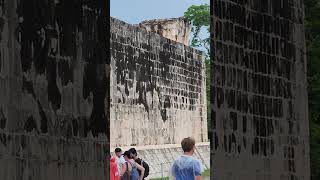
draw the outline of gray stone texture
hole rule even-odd
[[[309,129],[308,118],[305,44],[303,19],[304,15],[303,0],[212,0],[212,16],[211,20],[212,28],[211,36],[212,68],[213,77],[212,83],[212,117],[210,133],[211,147],[211,167],[213,179],[220,180],[309,180],[310,176],[309,157]]]
[[[111,57],[110,94],[111,98],[110,119],[110,131],[111,137],[110,142],[112,147],[175,144],[179,144],[184,137],[193,136],[197,142],[207,142],[207,121],[205,81],[205,75],[202,52],[185,45],[163,37],[158,34],[147,31],[143,29],[123,22],[116,19],[111,18]]]
[[[108,18],[106,11],[107,6],[106,1],[64,0],[0,0],[0,180],[7,180],[61,180],[71,180],[106,179],[108,175],[105,155],[109,148],[108,140],[109,78],[108,36],[105,32],[107,28]]]
[[[161,19],[147,20],[140,23],[139,22],[139,27],[144,29],[150,32],[153,32],[159,34],[164,37],[172,40],[178,42],[182,43],[186,45],[189,45],[189,37],[191,30],[192,24],[184,18],[180,17],[182,18]]]

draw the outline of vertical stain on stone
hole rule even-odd
[[[35,93],[33,87],[33,85],[31,81],[27,81],[25,77],[23,76],[22,86],[22,90],[27,92],[27,93],[32,95],[33,98],[35,98]]]
[[[224,93],[222,88],[217,88],[217,105],[219,109],[222,105],[224,101]]]
[[[104,69],[104,67],[102,67],[96,64],[87,64],[85,67],[83,81],[83,98],[87,100],[87,98],[91,92],[93,96],[93,106],[90,118],[90,122],[89,127],[92,132],[94,136],[96,136],[100,133],[107,133],[106,130],[107,123],[106,120],[107,118],[104,109],[104,103],[107,91],[106,79],[106,75]]]
[[[170,108],[171,106],[170,100],[169,96],[166,96],[165,99],[164,104],[164,108]]]
[[[37,101],[38,108],[40,117],[41,118],[40,123],[40,127],[41,133],[46,133],[48,132],[48,128],[47,121],[48,121],[45,113],[39,101]]]
[[[4,133],[0,133],[0,142],[5,146],[7,146],[7,135]]]
[[[74,137],[78,136],[78,132],[79,128],[78,119],[74,118],[72,120],[72,124],[73,136],[76,136]]]
[[[243,136],[243,146],[245,150],[247,146],[247,141],[245,136]]]
[[[232,149],[232,136],[230,133],[228,136],[228,153],[231,153]]]
[[[242,126],[243,128],[243,133],[246,133],[247,129],[247,120],[246,116],[243,116]]]
[[[25,135],[22,135],[20,141],[20,145],[23,150],[26,148],[27,144],[26,140],[27,142],[26,137]]]
[[[235,112],[230,112],[230,123],[232,126],[231,127],[233,131],[236,131],[237,129],[237,113]]]
[[[260,144],[261,140],[257,137],[255,137],[254,140],[254,154],[259,155],[260,151],[261,153]]]
[[[219,140],[216,133],[214,133],[214,138],[215,146],[214,146],[216,150],[218,148],[219,144]]]
[[[81,19],[83,16],[82,7],[81,9],[82,1],[75,0],[71,0],[67,1],[63,0],[65,1],[59,1],[59,2],[56,6],[55,10],[56,20],[60,27],[60,38],[59,36],[60,44],[60,51],[61,55],[71,57],[75,57],[76,55],[76,36],[75,38],[77,28],[82,28],[82,24]],[[92,49],[93,47],[94,44],[90,43]],[[83,49],[86,51],[91,49]],[[91,29],[94,26],[90,26]],[[95,22],[90,22],[93,23]]]
[[[0,129],[5,129],[7,121],[7,119],[4,114],[3,109],[4,108],[0,108]]]
[[[228,136],[224,135],[224,151],[227,152],[228,152],[227,149],[228,148],[227,143],[227,137]]]
[[[69,63],[68,61],[59,61],[57,67],[58,65],[58,74],[61,79],[63,87],[64,86],[66,86],[69,82],[72,83],[74,78],[73,75],[73,69]]]
[[[46,71],[46,75],[48,83],[47,89],[48,93],[48,98],[49,102],[51,102],[52,107],[56,112],[61,106],[61,93],[57,85],[56,80],[57,75],[56,74],[56,62],[55,60],[50,58],[47,64]]]
[[[1,59],[0,61],[0,74],[2,71],[2,63],[3,63]],[[0,59],[2,57],[2,53],[0,49]]]
[[[167,119],[167,109],[161,109],[160,113],[163,121],[165,122]]]
[[[26,121],[24,125],[24,129],[28,132],[30,132],[34,130],[37,132],[37,125],[36,121],[33,116],[29,116]]]

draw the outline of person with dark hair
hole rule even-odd
[[[117,157],[116,161],[118,169],[118,172],[121,172],[122,166],[125,162],[125,160],[122,154],[122,152],[121,148],[115,148],[115,153]]]
[[[202,179],[201,174],[201,166],[200,162],[196,159],[191,156],[194,154],[195,148],[195,141],[193,138],[189,137],[188,138],[184,138],[181,142],[181,146],[183,150],[184,154],[175,160],[172,166],[170,171],[170,175],[172,179],[179,180],[200,180]]]
[[[144,175],[144,172],[145,170],[143,166],[141,166],[134,161],[129,151],[125,151],[123,155],[125,160],[125,162],[123,166],[120,174],[121,176],[121,180],[142,180]],[[139,175],[138,169],[139,170],[141,171],[141,174]]]
[[[137,152],[135,148],[131,148],[130,150],[129,148],[129,151],[131,155],[135,161],[137,163],[145,168],[145,170],[143,178],[144,180],[149,174],[149,166],[145,161],[138,157],[138,156]],[[138,173],[139,171],[139,175],[141,175],[141,171],[139,169]]]

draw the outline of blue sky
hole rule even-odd
[[[208,4],[211,2],[208,0],[110,0],[110,15],[113,17],[121,20],[131,24],[137,24],[143,20],[152,19],[173,18],[178,17],[182,17],[189,6],[194,5],[198,5],[206,3]],[[199,37],[208,37],[209,35],[206,30],[202,30]],[[200,50],[205,51],[205,47],[199,47]]]
[[[110,7],[111,5],[110,12],[111,16],[124,21],[131,24],[136,24],[144,20],[148,19],[171,18],[177,17],[181,17],[189,6],[193,5],[197,5],[206,3],[209,4],[209,0],[110,0]]]

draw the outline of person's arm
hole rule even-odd
[[[121,169],[120,176],[124,176],[123,175],[126,171],[127,170],[126,167],[127,169],[126,163],[122,163],[121,165]]]
[[[202,180],[201,171],[201,166],[200,162],[197,161],[195,165],[195,170],[194,168],[195,172],[195,179],[198,180]]]
[[[145,168],[137,163],[135,162],[138,169],[138,171],[139,169],[141,173],[140,174],[140,178],[138,179],[142,180],[144,176]]]
[[[171,178],[169,179],[175,180],[176,179],[175,175],[176,177],[175,173],[176,171],[176,167],[175,162],[171,167],[170,172],[170,176]]]

